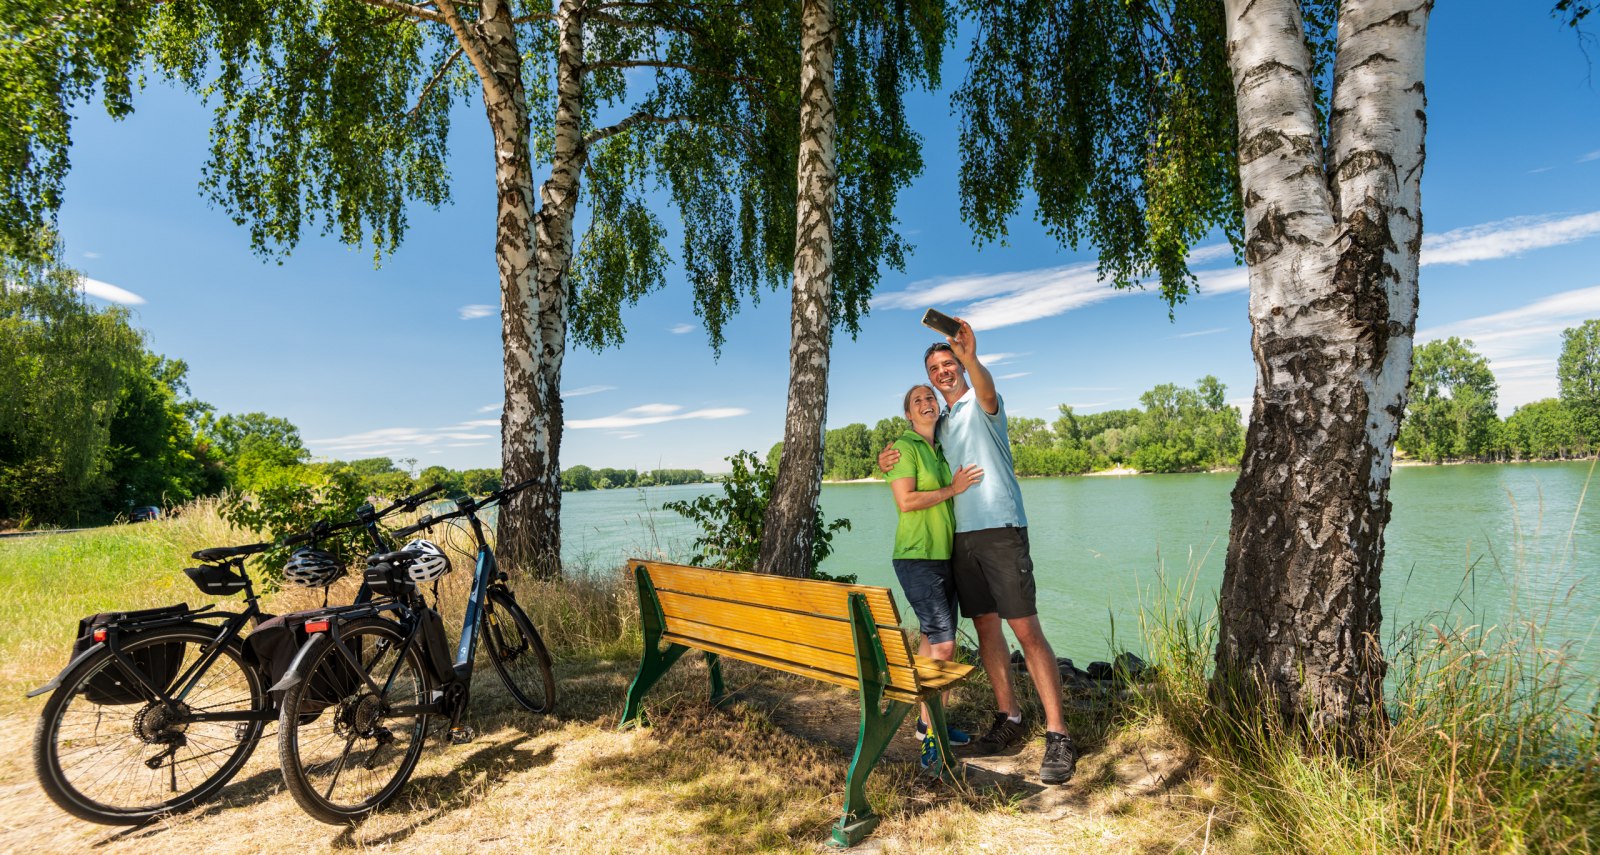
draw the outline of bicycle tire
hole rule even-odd
[[[90,681],[114,673],[131,682],[131,678],[108,650],[101,650],[72,669],[46,702],[36,727],[33,751],[36,774],[48,798],[76,818],[103,824],[137,825],[155,817],[188,809],[214,796],[246,764],[267,722],[189,721],[156,703],[100,704],[89,701]],[[248,663],[238,638],[227,640],[214,662],[192,680],[180,701],[188,711],[266,713],[271,708],[262,674]],[[119,647],[128,655],[160,645],[179,644],[182,652],[175,675],[183,673],[218,636],[221,628],[198,624],[181,624],[137,633]]]
[[[509,592],[492,589],[482,621],[483,641],[488,657],[505,686],[517,703],[530,712],[547,713],[554,708],[556,690],[550,655],[534,625]]]
[[[361,657],[361,669],[385,694],[375,695],[325,634],[314,638],[302,661],[302,680],[286,691],[280,712],[279,749],[282,773],[293,799],[312,817],[331,824],[347,824],[383,807],[399,793],[412,773],[425,743],[428,716],[424,713],[390,714],[392,705],[419,705],[428,702],[433,684],[418,640],[402,648],[406,633],[399,624],[383,618],[360,618],[340,624],[340,638]]]

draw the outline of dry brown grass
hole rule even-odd
[[[255,852],[281,849],[468,852],[818,852],[837,818],[858,715],[854,693],[732,662],[725,666],[735,702],[720,710],[707,705],[705,668],[687,659],[651,692],[648,710],[652,727],[616,732],[622,696],[636,665],[619,659],[561,663],[559,714],[533,717],[513,708],[487,673],[470,713],[480,738],[462,747],[434,740],[399,803],[353,828],[328,827],[302,815],[282,787],[270,733],[251,763],[215,804],[130,831],[87,824],[65,816],[42,796],[20,751],[0,759],[0,851]],[[1144,728],[1092,748],[1073,783],[1052,789],[1036,784],[1039,744],[1014,757],[973,762],[966,787],[950,788],[918,773],[910,733],[897,740],[869,783],[869,796],[885,821],[859,851],[1157,852],[1226,850],[1216,822],[1207,845],[1209,799],[1182,750],[1160,729]],[[31,737],[32,719],[22,714],[0,718],[0,738],[21,746]]]
[[[8,542],[0,559],[32,570],[5,578],[2,602],[32,604],[32,614],[13,618],[0,647],[5,658],[0,739],[13,748],[0,756],[0,852],[233,852],[351,850],[455,852],[816,852],[837,818],[859,717],[855,693],[735,662],[724,668],[734,702],[717,710],[707,704],[707,676],[699,657],[686,657],[646,699],[651,728],[618,733],[615,726],[638,656],[637,605],[631,579],[620,570],[586,573],[560,583],[521,583],[517,591],[557,658],[557,713],[531,716],[510,705],[492,671],[480,670],[469,718],[481,735],[470,745],[452,746],[435,737],[401,799],[388,810],[348,829],[324,825],[302,815],[278,776],[275,726],[219,801],[141,828],[121,829],[79,822],[55,808],[37,788],[28,751],[41,700],[20,701],[20,691],[45,679],[63,664],[72,619],[103,607],[134,607],[197,598],[177,569],[192,549],[249,539],[249,534],[220,529],[214,513],[203,508],[168,520],[16,547]],[[1225,852],[1241,838],[1214,815],[1209,786],[1173,738],[1159,726],[1129,723],[1112,700],[1080,705],[1074,725],[1087,752],[1072,783],[1052,788],[1037,784],[1040,739],[1015,756],[973,761],[965,787],[950,788],[918,773],[910,721],[868,783],[869,796],[884,822],[857,852]],[[976,724],[984,715],[989,690],[980,677],[958,688],[952,707],[955,722]],[[465,561],[440,589],[448,626],[458,625],[471,565]],[[285,612],[321,605],[321,594],[290,589],[267,598],[271,610]],[[329,594],[330,602],[348,602],[356,584],[346,579]]]

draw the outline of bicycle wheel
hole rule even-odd
[[[108,824],[137,824],[161,814],[187,809],[215,795],[249,759],[265,725],[270,706],[262,675],[246,662],[239,640],[229,639],[209,666],[184,685],[172,685],[173,706],[151,699],[123,703],[103,702],[107,684],[136,685],[133,675],[106,650],[99,651],[70,672],[45,704],[35,732],[34,761],[41,787],[58,806],[82,820]],[[219,628],[198,624],[183,624],[138,633],[120,645],[125,657],[134,664],[160,662],[143,675],[154,684],[169,683],[198,660],[206,646],[218,638]],[[257,716],[255,721],[195,721],[196,714],[239,713]],[[124,697],[145,692],[123,688]],[[163,675],[149,673],[169,668]]]
[[[383,806],[401,790],[416,765],[425,742],[427,715],[418,709],[430,699],[432,684],[418,641],[402,648],[405,633],[397,623],[379,618],[363,618],[340,625],[340,638],[360,663],[359,671],[326,635],[318,637],[304,655],[301,681],[286,691],[280,714],[279,752],[285,783],[297,803],[314,818],[333,824],[346,824]]]
[[[513,698],[524,708],[533,712],[548,712],[554,708],[555,686],[550,656],[537,630],[508,591],[491,590],[483,618],[483,643],[489,659]]]

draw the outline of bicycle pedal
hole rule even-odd
[[[451,727],[449,730],[449,738],[452,744],[459,745],[471,743],[476,738],[476,732],[473,727],[466,725]]]

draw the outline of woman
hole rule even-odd
[[[952,473],[934,438],[942,401],[931,386],[918,384],[906,392],[903,403],[905,416],[912,426],[893,444],[901,457],[887,475],[899,513],[892,563],[902,588],[918,618],[922,635],[919,654],[946,662],[954,658],[957,602],[951,562],[954,521],[952,498],[982,478],[983,470],[972,464]],[[937,745],[927,733],[930,716],[925,706],[916,731],[923,744],[922,761],[924,768],[937,760]],[[971,737],[951,726],[947,733],[951,745],[967,744]]]

